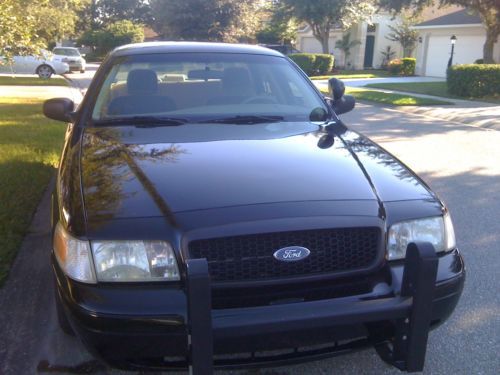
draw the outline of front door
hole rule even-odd
[[[375,36],[371,35],[367,35],[366,38],[365,50],[364,59],[364,67],[367,68],[372,67],[373,65],[374,48]]]

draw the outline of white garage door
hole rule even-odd
[[[316,38],[312,37],[304,37],[300,40],[302,41],[301,46],[300,48],[301,52],[308,53],[322,53],[322,47],[320,43]],[[330,50],[333,50],[335,39],[334,38],[330,38],[329,43]]]
[[[451,51],[450,36],[431,36],[429,40],[425,75],[435,77],[445,77],[447,66]],[[477,36],[457,35],[457,40],[454,53],[453,64],[463,64],[472,63],[477,59],[482,58],[485,38],[484,36]]]

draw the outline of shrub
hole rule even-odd
[[[455,95],[467,97],[480,97],[488,95],[496,95],[500,94],[500,64],[466,64],[462,65],[456,65],[447,69],[447,84],[449,93]]]
[[[484,64],[484,59],[482,58],[476,60],[475,59],[474,64]]]
[[[288,55],[291,59],[309,76],[318,74],[323,75],[328,73],[332,70],[334,61],[334,56],[327,54],[319,54],[301,53]]]
[[[319,75],[324,75],[331,72],[334,64],[334,56],[329,54],[316,54],[315,57],[314,68]]]
[[[388,69],[390,73],[394,75],[398,75],[401,73],[402,69],[403,63],[401,59],[394,59],[388,62]]]
[[[404,58],[401,60],[402,62],[401,74],[405,76],[415,76],[416,60],[415,58]]]
[[[315,56],[314,54],[304,53],[300,53],[298,54],[293,54],[289,55],[290,60],[291,59],[309,76],[314,74],[314,66]]]

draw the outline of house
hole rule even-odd
[[[350,39],[359,41],[360,43],[352,48],[348,60],[344,61],[345,56],[342,51],[335,48],[336,41],[341,39],[344,32],[342,29],[338,28],[331,31],[329,41],[330,52],[336,57],[336,66],[344,66],[351,69],[376,68],[380,67],[384,59],[382,52],[389,46],[396,53],[394,57],[402,57],[402,48],[399,43],[388,40],[386,37],[391,31],[388,25],[397,25],[398,18],[384,12],[381,12],[374,15],[372,23],[362,22],[354,26],[348,31],[351,35]],[[297,35],[296,48],[302,52],[311,53],[322,53],[321,43],[314,37],[311,29],[307,24],[298,30]]]
[[[157,33],[151,28],[146,26],[143,28],[144,36],[144,40],[145,42],[156,41],[161,40],[161,39],[158,33]]]
[[[419,42],[416,51],[417,64],[416,69],[416,74],[421,75],[437,77],[445,77],[448,63],[451,53],[451,37],[454,35],[456,39],[454,47],[453,64],[462,64],[473,63],[478,59],[483,58],[483,48],[486,38],[486,32],[479,16],[472,14],[464,9],[456,11],[418,24],[413,27],[419,32]],[[494,48],[494,58],[496,62],[500,61],[500,45],[498,41]]]

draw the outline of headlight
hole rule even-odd
[[[179,280],[179,273],[173,249],[167,242],[161,241],[93,241],[91,245],[95,263],[97,280],[107,282],[139,282],[162,281],[172,281]]]
[[[54,251],[58,264],[67,276],[75,280],[87,283],[95,283],[96,279],[92,265],[90,246],[88,241],[82,241],[75,238],[65,231],[61,224],[58,223],[55,230],[54,237]]]
[[[454,231],[450,216],[447,214],[444,216],[436,217],[407,221],[394,224],[390,227],[388,236],[387,247],[388,260],[395,260],[405,258],[408,244],[415,241],[419,241],[430,242],[434,247],[437,252],[448,251],[454,249],[456,245]]]

